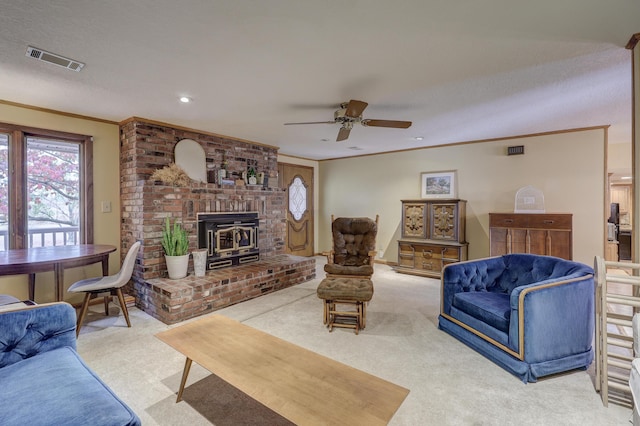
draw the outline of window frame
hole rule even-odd
[[[0,132],[8,134],[9,181],[8,194],[9,225],[8,242],[9,249],[28,249],[27,187],[26,138],[30,137],[49,138],[79,144],[80,168],[80,185],[81,199],[79,204],[80,212],[80,221],[79,244],[93,244],[94,238],[93,164],[93,136],[10,124],[0,123]]]

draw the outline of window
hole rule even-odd
[[[293,216],[296,221],[300,220],[306,211],[307,205],[307,192],[306,187],[300,177],[296,176],[293,181],[289,187],[289,211]]]
[[[52,131],[0,124],[0,249],[84,244],[93,242],[93,206],[91,169],[92,154],[91,137]]]

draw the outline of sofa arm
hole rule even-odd
[[[518,287],[510,294],[511,312],[509,334],[509,346],[528,362],[533,363],[551,359],[558,359],[570,355],[589,351],[592,345],[594,329],[594,297],[595,287],[593,275],[570,276]]]
[[[76,338],[75,334],[76,320],[75,309],[67,303],[60,302],[31,306],[16,310],[0,312],[0,368],[44,352],[66,346],[76,349]]]
[[[476,260],[466,261],[445,265],[442,272],[441,281],[441,313],[450,314],[450,310],[455,294],[460,292],[487,291],[494,283],[504,269],[504,261],[502,257],[493,257]]]

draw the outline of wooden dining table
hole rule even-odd
[[[109,269],[109,254],[116,251],[116,247],[111,245],[82,244],[84,245],[71,245],[29,248],[25,249],[11,249],[4,251],[0,251],[0,276],[28,274],[29,300],[35,300],[35,273],[54,271],[55,296],[56,301],[62,301],[64,296],[64,269],[83,266],[101,262],[103,275],[108,275]]]

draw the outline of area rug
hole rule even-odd
[[[290,426],[294,424],[221,379],[217,375],[212,374],[207,377],[185,388],[183,395],[183,401],[189,404],[194,409],[213,424],[217,426],[240,426],[249,425]]]

